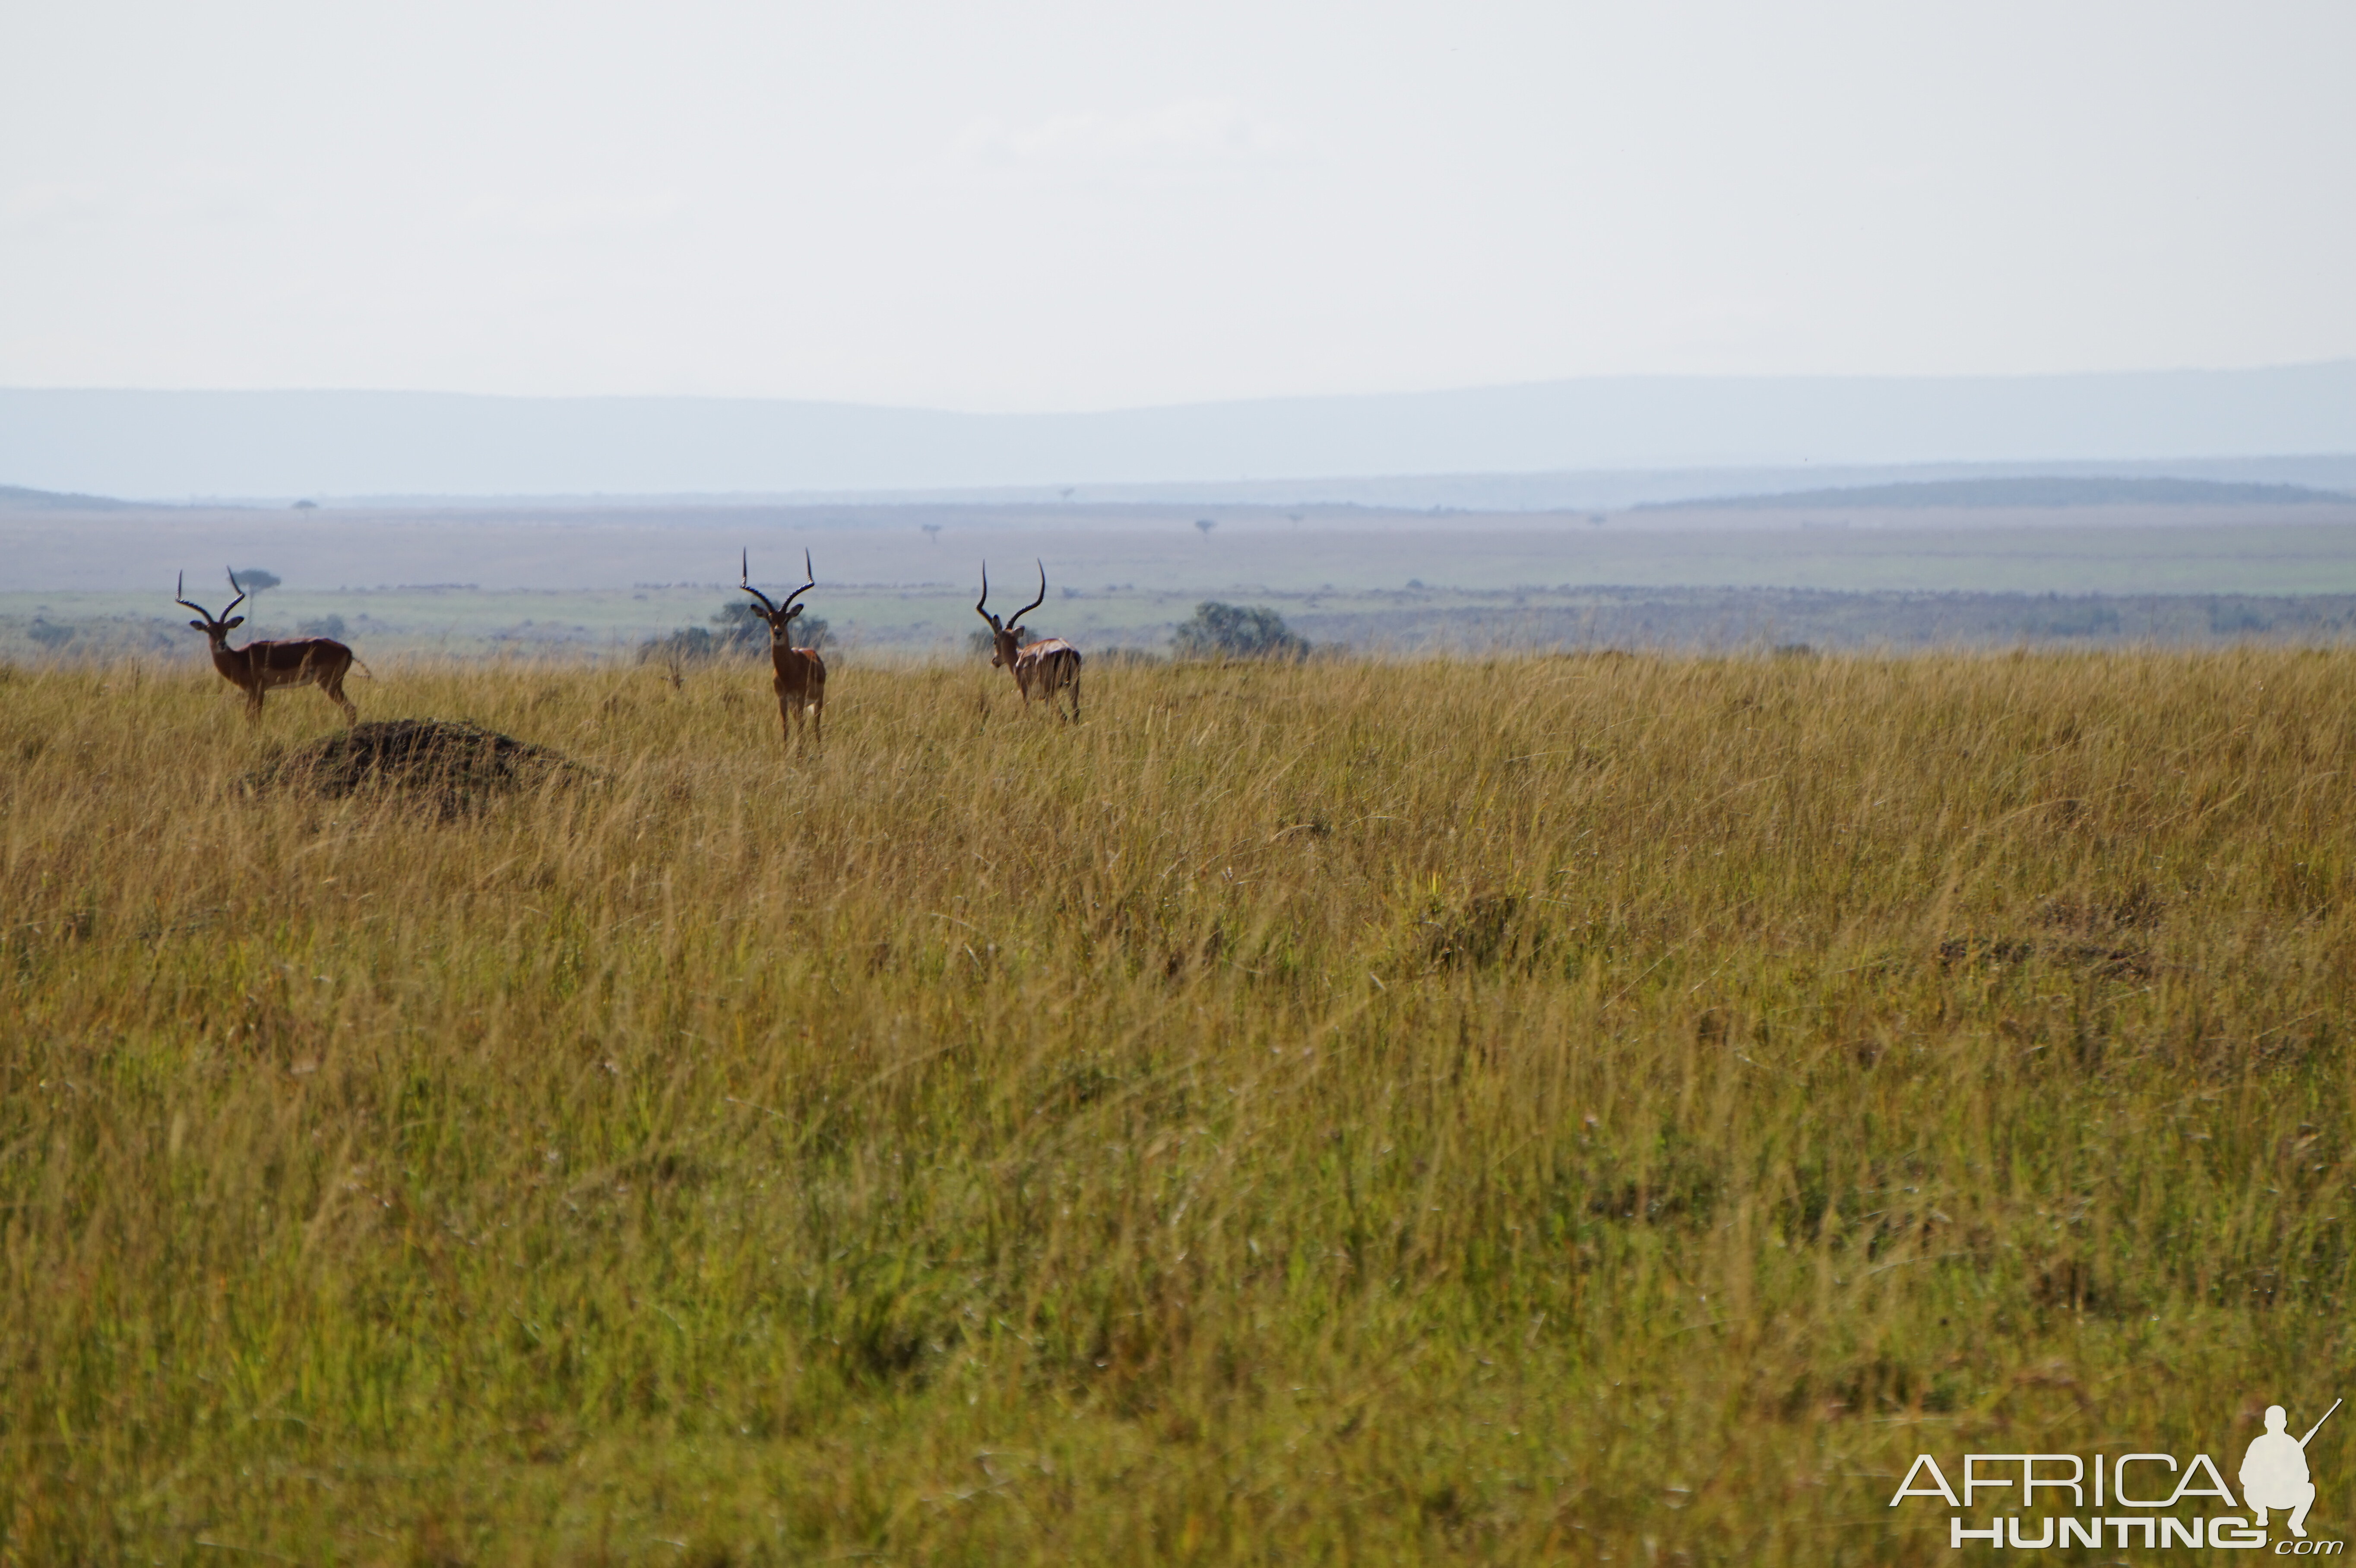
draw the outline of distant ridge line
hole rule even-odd
[[[60,510],[81,511],[123,509],[135,505],[116,498],[93,495],[54,491],[0,485],[0,510]]]
[[[0,388],[0,476],[43,489],[160,499],[209,496],[653,495],[1242,485],[1293,488],[1323,476],[1378,475],[1407,482],[1452,475],[1810,467],[1817,487],[1841,468],[1999,464],[2013,472],[2051,472],[2091,462],[2141,464],[2250,460],[2290,453],[2356,456],[2356,360],[2245,370],[1962,378],[1602,378],[1425,393],[1357,394],[1066,413],[984,414],[753,399],[546,398],[347,391],[181,392]],[[2297,482],[2302,475],[2279,471],[2216,476]],[[1711,489],[1776,488],[1728,475]]]
[[[2349,494],[2289,484],[2242,483],[2166,477],[2032,475],[1895,483],[1809,490],[1686,498],[1644,503],[1633,511],[1733,510],[2070,507],[2089,506],[2278,505],[2343,504],[2356,498]]]

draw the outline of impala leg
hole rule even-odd
[[[258,681],[247,692],[247,711],[249,720],[258,721],[262,710],[264,692],[262,688]]]
[[[822,728],[823,700],[822,697],[811,703],[809,710],[809,714],[814,746],[822,747]]]
[[[347,696],[342,688],[341,674],[321,683],[323,694],[342,709],[346,717],[348,725],[356,726],[358,720],[357,707]]]
[[[1078,677],[1075,675],[1070,683],[1071,709],[1071,720],[1075,725],[1080,721],[1080,686]]]

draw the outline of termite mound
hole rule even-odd
[[[297,790],[329,798],[380,794],[409,797],[447,817],[481,805],[493,796],[580,774],[584,770],[560,753],[463,720],[418,719],[369,722],[353,726],[276,758],[247,780],[252,787]]]

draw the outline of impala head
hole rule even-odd
[[[180,573],[175,602],[196,612],[201,619],[189,622],[191,627],[206,634],[215,648],[224,647],[227,635],[244,622],[245,617],[230,614],[246,595],[237,585],[232,570],[229,574],[230,585],[237,594],[219,618],[185,597],[185,572]]]
[[[1040,592],[1033,601],[1003,622],[985,609],[988,592],[986,561],[982,570],[981,595],[976,605],[977,611],[990,626],[993,641],[992,667],[1012,667],[1021,647],[1019,637],[1022,618],[1044,602],[1046,588],[1044,562],[1040,563]]]
[[[801,595],[815,586],[814,572],[811,569],[809,552],[805,549],[806,583],[795,590],[782,604],[774,603],[749,583],[749,553],[742,556],[742,577],[740,587],[759,602],[755,612],[770,627],[774,647],[790,647],[788,630],[791,622],[808,608],[797,603]]]

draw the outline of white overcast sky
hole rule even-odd
[[[1967,373],[2248,366],[2356,356],[2356,4],[2215,4],[1504,5],[731,3],[0,0],[0,385],[759,395],[987,410],[1082,409],[1234,397],[1417,389],[1615,373]]]

